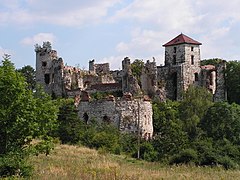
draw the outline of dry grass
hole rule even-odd
[[[239,179],[240,175],[240,170],[229,170],[227,171],[219,167],[215,168],[187,166],[177,166],[167,167],[157,163],[150,163],[143,161],[139,161],[122,156],[118,156],[106,154],[101,154],[94,150],[82,147],[63,145],[58,145],[55,149],[49,156],[41,155],[37,157],[33,157],[31,160],[33,163],[36,170],[32,179],[59,179],[72,179],[95,180],[99,179],[110,180],[118,179],[121,180],[127,179],[131,180],[166,179],[214,179]]]

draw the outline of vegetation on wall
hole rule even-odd
[[[142,70],[144,66],[144,64],[143,60],[135,59],[133,63],[131,63],[131,67],[132,73],[137,79],[139,85],[141,86],[141,82],[140,78],[142,74]]]

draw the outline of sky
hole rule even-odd
[[[201,59],[216,58],[221,58],[227,60],[240,60],[240,14],[239,12],[240,0],[233,0],[229,1],[225,0],[77,0],[0,0],[0,57],[4,54],[10,54],[12,61],[18,69],[28,64],[35,67],[35,59],[34,44],[42,45],[43,41],[50,41],[53,49],[58,50],[58,56],[64,59],[65,64],[73,66],[77,66],[83,69],[88,69],[88,61],[94,59],[96,63],[100,63],[109,62],[112,69],[120,69],[122,60],[127,56],[133,61],[136,59],[151,60],[155,57],[157,65],[164,64],[164,49],[163,45],[181,33],[182,33],[202,43],[201,50]]]

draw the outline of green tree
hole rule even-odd
[[[143,66],[144,68],[144,64],[143,60],[136,59],[135,61],[134,59],[134,61],[131,65],[132,74],[137,78],[139,86],[140,85],[141,85],[140,77],[141,77]]]
[[[212,99],[212,94],[208,92],[205,88],[199,87],[190,86],[187,91],[183,94],[183,99],[180,103],[179,110],[181,112],[180,117],[184,125],[183,124],[184,129],[188,134],[190,139],[193,139],[197,137],[199,132],[198,125],[198,124],[206,112],[209,107],[213,104]]]
[[[201,63],[200,61],[201,66],[206,65],[216,65],[222,62],[224,60],[217,58],[212,58],[214,59],[209,59],[201,60]]]
[[[36,146],[45,145],[46,149],[44,149],[45,152],[50,150],[47,145],[49,141],[48,134],[55,126],[57,116],[57,112],[58,108],[50,99],[46,94],[42,93],[42,97],[35,98],[32,91],[31,91],[26,87],[27,85],[24,78],[20,73],[16,71],[14,66],[10,60],[10,56],[5,55],[1,65],[0,66],[0,128],[0,176],[11,175],[18,172],[23,175],[24,168],[20,167],[23,163],[24,159],[29,152],[29,150],[34,148],[34,145],[30,145],[33,139],[37,138],[41,139],[40,143],[36,144]],[[19,160],[20,163],[17,163],[10,165],[2,162],[14,162],[5,160],[12,157]]]
[[[63,99],[61,103],[62,104],[59,110],[58,121],[59,125],[57,135],[58,133],[58,136],[62,142],[63,143],[69,143],[73,144],[77,143],[80,139],[80,131],[83,131],[83,122],[79,119],[78,114],[78,112],[75,106],[74,105],[74,101],[71,99]]]
[[[215,140],[222,140],[226,139],[235,144],[240,145],[240,106],[236,104],[229,104],[225,102],[217,102],[219,103],[215,103],[212,107],[210,107],[201,121],[200,125],[201,129],[205,132],[207,137],[211,137]]]
[[[36,72],[35,72],[34,68],[29,65],[23,67],[22,68],[17,70],[18,72],[23,73],[21,74],[25,77],[27,84],[28,82],[28,87],[30,90],[34,90],[36,87]]]
[[[168,100],[170,101],[164,102],[154,102],[153,105],[153,115],[154,129],[155,135],[152,143],[153,143],[154,148],[158,153],[158,160],[162,160],[167,159],[172,155],[173,155],[188,145],[188,142],[187,133],[183,131],[183,124],[181,120],[179,118],[179,102]]]
[[[227,94],[227,98],[229,103],[233,103],[234,102],[238,104],[240,104],[240,95],[239,97],[240,91],[240,62],[238,61],[231,61],[227,62],[226,74],[226,78]]]

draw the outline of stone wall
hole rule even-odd
[[[226,61],[224,61],[222,62],[217,65],[216,66],[216,80],[217,78],[216,85],[216,91],[214,95],[214,101],[223,101],[227,100],[227,93],[226,89],[225,76],[224,72],[226,68]]]
[[[136,77],[132,75],[131,64],[130,59],[127,57],[126,56],[122,62],[122,89],[123,93],[128,92],[132,94],[134,96],[139,95],[141,93],[141,89],[139,85]]]
[[[79,117],[83,119],[86,122],[93,120],[100,122],[104,122],[111,123],[121,130],[119,131],[125,132],[140,133],[142,137],[147,139],[152,137],[153,133],[152,112],[152,107],[151,102],[141,99],[127,100],[121,99],[123,100],[116,100],[112,99],[108,100],[88,101],[80,102],[78,108],[79,113]]]
[[[95,60],[91,60],[90,62],[89,60],[89,71],[93,72],[99,75],[100,74],[109,74],[110,70],[109,65],[109,63],[95,64]]]
[[[44,88],[45,92],[49,93],[51,95],[54,93],[56,95],[62,96],[63,90],[63,81],[62,76],[63,64],[63,60],[57,56],[57,51],[53,50],[52,49],[51,44],[48,42],[44,42],[42,46],[37,45],[35,46],[36,58],[36,82],[42,86]]]
[[[201,85],[202,87],[206,87],[212,94],[215,94],[216,88],[216,69],[214,65],[204,65],[206,66],[201,66]]]
[[[152,97],[155,95],[157,90],[158,90],[157,79],[157,68],[156,63],[155,61],[151,62],[148,60],[145,64],[142,70],[141,81],[141,87],[144,93]]]

